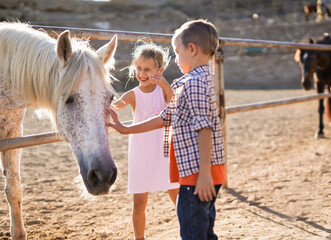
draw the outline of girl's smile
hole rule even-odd
[[[148,80],[150,80],[150,76],[154,74],[158,71],[158,69],[154,60],[155,59],[149,58],[151,59],[141,57],[139,58],[138,58],[135,64],[136,70],[136,77],[142,87],[149,87],[149,85],[153,85],[155,84]]]

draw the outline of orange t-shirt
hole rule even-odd
[[[199,173],[199,172],[193,174],[185,177],[179,177],[179,173],[176,161],[176,159],[174,151],[173,142],[171,138],[170,151],[170,156],[169,154],[170,160],[169,165],[170,175],[170,182],[172,183],[177,182],[181,185],[197,186],[196,185],[197,181]],[[224,165],[215,165],[211,166],[211,172],[214,184],[215,185],[217,185],[222,184],[226,182],[225,167]]]

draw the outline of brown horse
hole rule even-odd
[[[310,90],[312,86],[313,76],[314,76],[317,93],[323,93],[326,88],[330,93],[331,81],[331,51],[306,50],[302,49],[297,49],[294,59],[297,62],[299,62],[301,68],[302,76],[301,82],[305,90]],[[323,118],[324,108],[323,99],[319,99],[319,129],[316,135],[319,138],[324,136],[323,128],[324,128],[323,122]],[[309,43],[314,44],[331,44],[331,37],[326,33],[323,37],[316,41],[309,39]],[[331,98],[326,98],[326,114],[330,124],[331,120]]]
[[[304,6],[305,20],[307,21],[309,20],[309,16],[315,13],[316,15],[317,13],[317,4],[316,2],[312,2],[305,5]],[[327,6],[323,3],[319,6],[321,7],[322,19],[324,16],[331,17],[331,13]]]

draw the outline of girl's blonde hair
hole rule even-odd
[[[150,41],[146,41],[145,39],[141,39],[136,42],[134,49],[132,53],[132,61],[130,66],[129,67],[129,79],[134,79],[134,78],[136,74],[136,67],[135,69],[136,62],[141,56],[145,59],[153,59],[157,68],[163,67],[165,71],[169,63],[171,57],[169,55],[169,48],[163,47],[155,44]]]

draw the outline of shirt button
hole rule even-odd
[[[187,190],[190,190],[190,187],[187,187]]]

